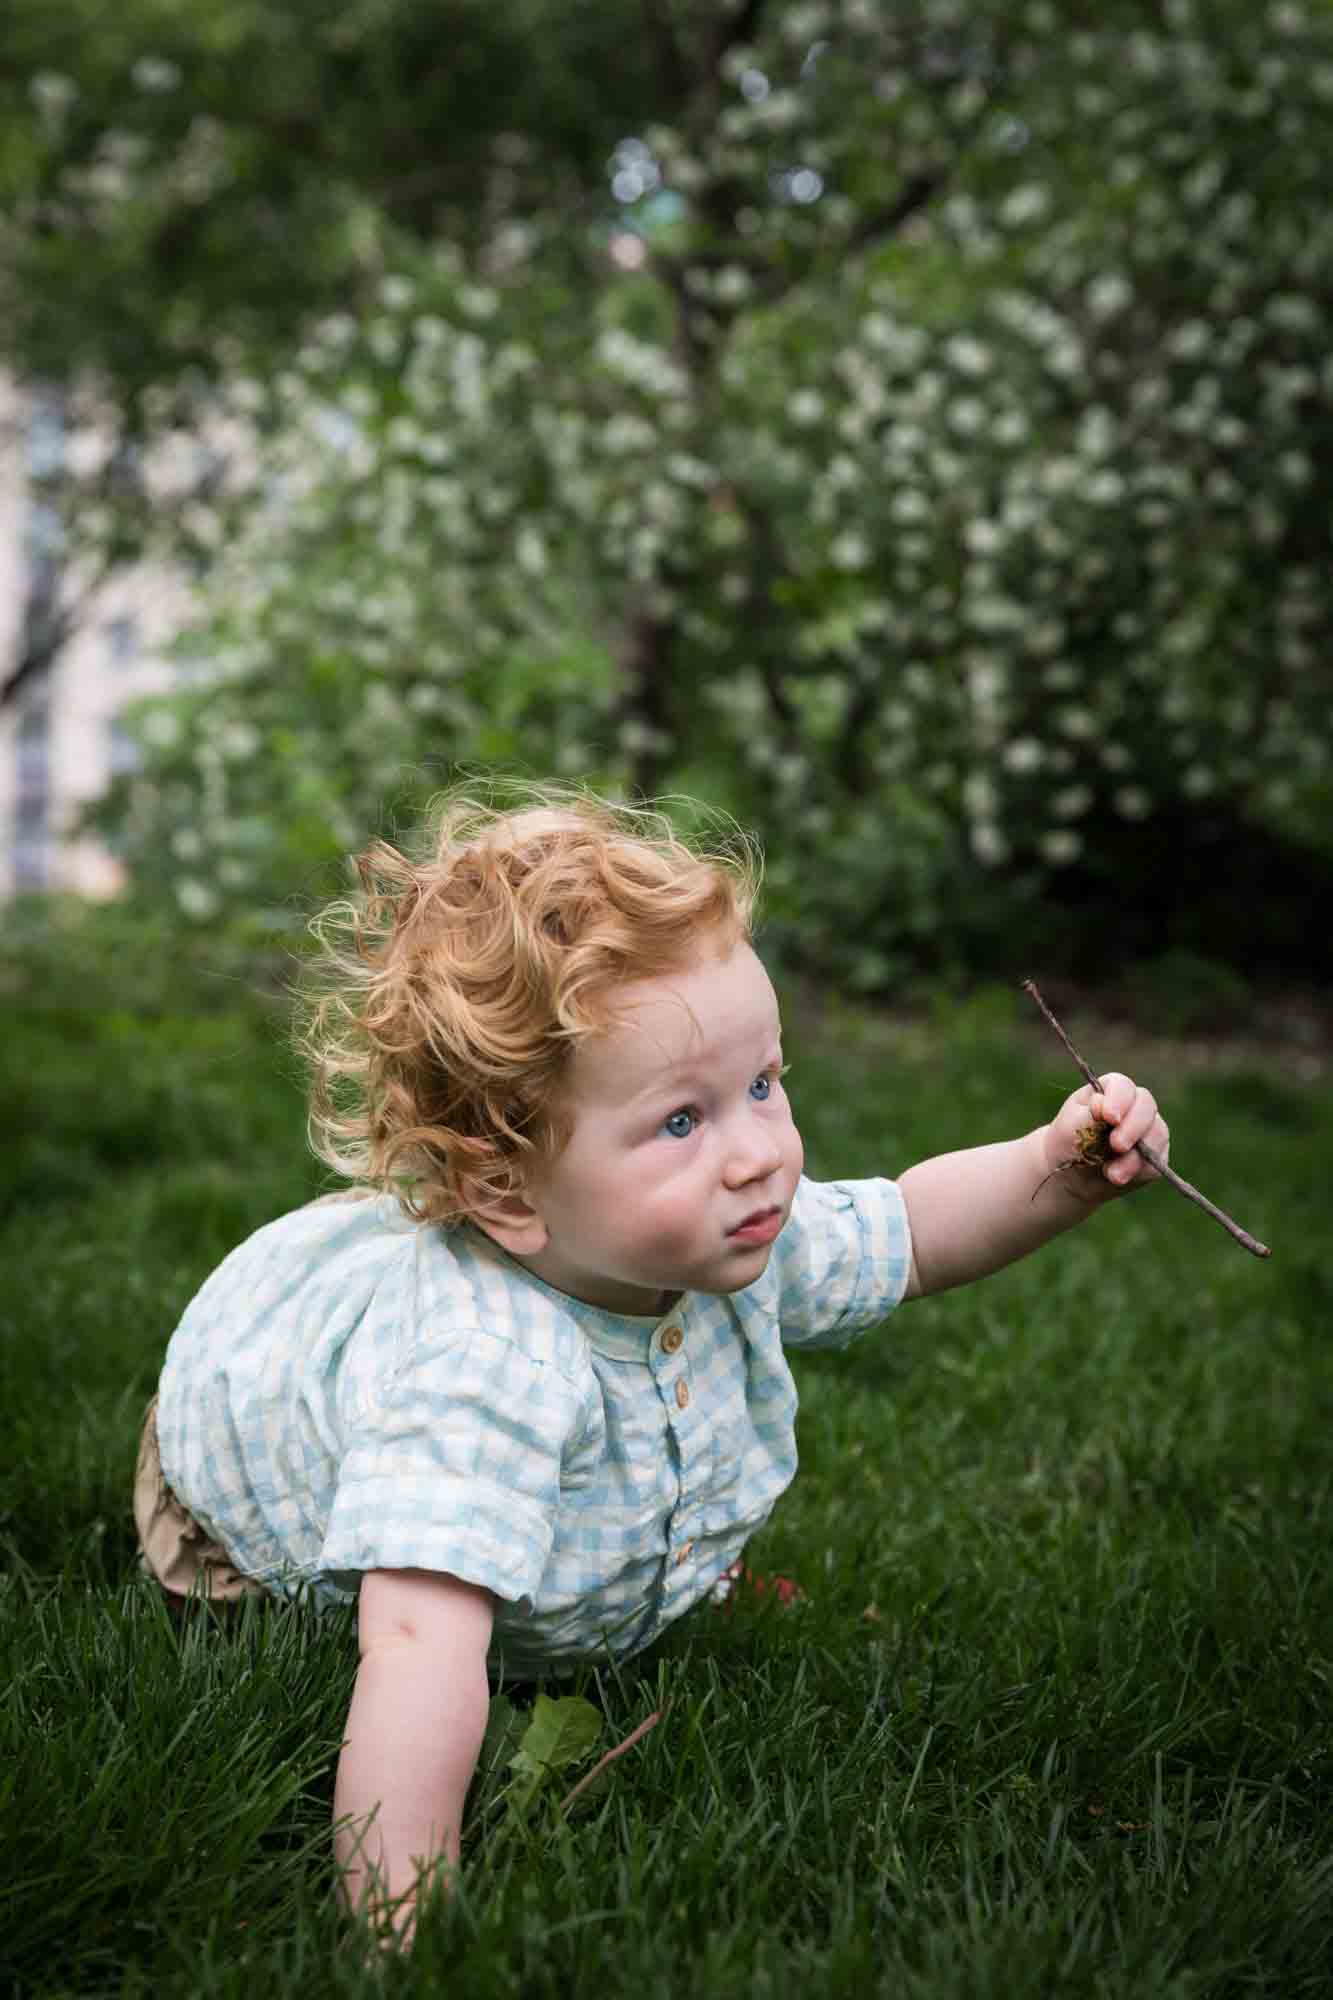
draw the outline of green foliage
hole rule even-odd
[[[522,1814],[529,1810],[539,1793],[562,1773],[584,1761],[597,1742],[603,1728],[602,1718],[592,1704],[577,1696],[555,1698],[539,1694],[529,1723],[510,1762],[513,1777],[506,1795],[509,1810]]]
[[[1284,839],[1298,868],[1328,842],[1330,404],[1327,175],[1333,20],[1325,1],[1059,7],[923,0],[885,10],[843,0],[755,9],[629,7],[477,9],[468,67],[421,64],[425,15],[406,0],[365,13],[214,4],[188,20],[172,9],[167,69],[138,66],[114,190],[83,188],[125,78],[132,13],[112,43],[68,41],[15,146],[81,219],[72,240],[27,221],[10,240],[13,283],[66,310],[68,240],[129,260],[149,310],[162,276],[142,254],[141,212],[179,219],[181,155],[201,121],[228,171],[189,194],[193,243],[258,210],[303,247],[281,312],[233,274],[172,288],[203,343],[215,424],[248,437],[261,476],[233,504],[175,508],[198,547],[220,546],[180,693],[142,715],[145,767],[102,812],[145,882],[196,921],[282,904],[376,826],[386,798],[408,805],[460,763],[582,776],[629,789],[699,788],[758,828],[769,852],[774,918],[806,963],[869,990],[952,955],[999,964],[1054,905],[1065,956],[1114,958],[1108,918],[1137,911],[1140,932],[1216,959],[1231,949],[1217,900],[1189,931],[1195,895],[1166,896],[1171,877],[1228,879],[1239,855]],[[1290,900],[1243,947],[1281,959],[1319,948]],[[234,88],[271,42],[273,103]],[[405,196],[438,157],[441,122],[452,136],[432,199]],[[184,418],[144,395],[144,423],[163,437]],[[157,382],[179,379],[176,351],[144,363]]]
[[[504,8],[455,0],[443,45],[438,10],[421,0],[388,0],[371,8],[296,0],[197,0],[186,10],[166,0],[130,0],[112,19],[92,0],[50,9],[37,0],[12,0],[6,19],[7,64],[0,82],[0,181],[10,222],[0,243],[6,348],[25,376],[111,387],[133,430],[187,418],[208,381],[257,344],[271,352],[298,337],[312,310],[328,310],[373,281],[385,234],[474,236],[486,213],[498,131],[541,132],[540,163],[512,144],[505,152],[506,200],[519,216],[538,209],[562,179],[586,179],[648,102],[646,54],[608,7],[567,0],[552,38],[552,10],[537,0],[513,0]]]
[[[1251,985],[1232,968],[1187,951],[1173,951],[1135,966],[1129,982],[1130,999],[1137,1017],[1163,1034],[1178,1035],[1201,1032],[1236,1032],[1254,1024],[1255,998]]]

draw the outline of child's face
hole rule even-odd
[[[788,1215],[803,1163],[802,1147],[781,1082],[780,1022],[774,989],[753,950],[743,943],[725,955],[705,950],[687,969],[627,987],[617,1025],[580,1046],[571,1069],[572,1136],[555,1160],[532,1175],[525,1191],[534,1219],[533,1248],[515,1246],[515,1254],[547,1283],[590,1303],[633,1315],[664,1312],[671,1294],[690,1289],[725,1295],[758,1279]]]

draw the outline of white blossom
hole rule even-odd
[[[1025,643],[1028,651],[1036,657],[1052,657],[1060,652],[1066,642],[1067,632],[1064,622],[1058,618],[1045,618],[1031,622],[1025,632]],[[1044,678],[1048,686],[1065,687],[1076,685],[1077,677],[1073,669],[1066,665],[1058,665],[1048,670]]]
[[[215,914],[219,907],[219,899],[215,891],[205,883],[193,877],[182,877],[176,882],[175,891],[178,904],[186,916],[199,921]]]
[[[1125,481],[1118,472],[1108,468],[1098,472],[1089,479],[1084,488],[1085,497],[1095,505],[1115,505],[1125,496]]]
[[[753,280],[745,269],[738,265],[728,265],[717,274],[714,287],[714,296],[720,303],[732,305],[744,302],[753,293]]]
[[[459,287],[457,301],[460,310],[472,318],[484,320],[492,318],[499,308],[499,295],[493,288],[481,285],[470,284]]]
[[[1321,328],[1321,315],[1315,302],[1308,295],[1287,293],[1271,296],[1264,306],[1264,315],[1268,322],[1282,331],[1300,334],[1317,334]]]
[[[1004,663],[983,650],[972,647],[964,656],[967,684],[977,716],[989,724],[998,718],[1001,699],[1007,689],[1008,681]]]
[[[1045,760],[1045,752],[1041,743],[1033,736],[1014,738],[1006,744],[1001,754],[1005,768],[1017,775],[1030,775],[1041,768]]]
[[[1214,156],[1204,160],[1185,177],[1181,184],[1180,192],[1187,205],[1197,208],[1207,208],[1213,201],[1225,177],[1225,163],[1221,158]]]
[[[249,723],[234,720],[226,722],[218,732],[217,743],[222,755],[230,761],[243,761],[253,757],[260,747],[262,739],[258,730]]]
[[[982,556],[994,554],[1002,547],[1005,539],[1003,530],[997,522],[983,517],[970,520],[966,525],[963,532],[964,542],[972,553]]]
[[[1071,829],[1062,828],[1049,831],[1043,835],[1039,843],[1039,849],[1044,859],[1056,866],[1067,865],[1077,859],[1083,847],[1082,835]]]
[[[172,60],[157,56],[147,55],[136,60],[131,69],[131,79],[136,88],[146,93],[157,94],[167,93],[177,88],[181,79],[180,67]]]
[[[1047,459],[1039,468],[1038,477],[1041,486],[1046,493],[1058,497],[1076,488],[1081,479],[1083,469],[1078,459],[1064,454]]]
[[[597,342],[597,356],[606,369],[631,385],[649,393],[665,397],[683,393],[688,385],[684,373],[663,348],[637,339],[621,328],[609,328],[602,333]]]
[[[834,539],[829,548],[830,559],[836,568],[846,571],[857,571],[867,568],[871,559],[871,548],[865,537],[851,530],[846,530]]]
[[[749,114],[757,130],[771,132],[788,131],[803,120],[804,108],[801,98],[792,90],[770,90],[766,96],[752,103]]]
[[[620,412],[611,418],[603,428],[601,435],[601,443],[604,450],[614,456],[649,449],[656,443],[656,433],[652,425],[639,417],[627,412]]]
[[[1007,227],[1018,228],[1042,219],[1049,210],[1051,198],[1048,189],[1037,183],[1028,183],[1013,189],[1000,204],[999,218]]]
[[[676,452],[668,455],[665,461],[665,469],[669,476],[681,484],[706,490],[717,482],[717,474],[714,468],[704,461],[685,452]]]
[[[1093,405],[1084,412],[1080,420],[1077,436],[1078,449],[1087,457],[1095,459],[1104,458],[1113,450],[1116,440],[1116,426],[1110,410],[1103,405]]]
[[[838,453],[829,462],[824,473],[824,483],[831,492],[840,493],[852,490],[863,483],[862,472],[856,460],[846,453]]]
[[[152,748],[170,749],[180,741],[181,727],[179,718],[173,710],[163,707],[152,707],[147,710],[137,724],[137,729],[145,744]]]
[[[1144,787],[1130,784],[1117,787],[1112,794],[1112,803],[1115,810],[1121,817],[1131,821],[1138,821],[1147,817],[1152,809],[1152,797]]]
[[[1004,446],[1017,446],[1023,444],[1030,435],[1030,425],[1026,414],[1016,406],[999,413],[993,424],[991,434],[995,442]]]
[[[978,598],[968,605],[968,619],[976,631],[998,635],[1021,629],[1025,613],[1022,606],[1014,600],[996,594]]]
[[[998,803],[996,790],[993,779],[984,771],[973,771],[965,778],[962,790],[963,804],[969,815],[975,819],[985,819],[993,817]]]
[[[518,567],[528,575],[533,577],[545,574],[549,568],[549,560],[544,538],[536,527],[529,523],[520,529],[515,541],[515,559]]]
[[[960,397],[949,405],[948,420],[951,427],[963,436],[974,436],[985,428],[988,413],[985,404],[975,397]]]
[[[988,374],[992,364],[992,358],[989,348],[969,335],[957,335],[945,342],[944,355],[960,373],[974,378]]]
[[[1213,331],[1208,322],[1196,318],[1184,322],[1169,335],[1165,344],[1167,352],[1179,359],[1196,359],[1208,350],[1213,343]]]
[[[1089,284],[1086,295],[1089,308],[1098,319],[1108,319],[1125,309],[1132,301],[1134,295],[1131,283],[1121,272],[1108,272],[1099,275]]]
[[[1008,860],[1011,852],[1009,843],[999,826],[993,821],[977,821],[969,828],[969,838],[971,849],[976,859],[984,866],[998,866]]]
[[[51,71],[39,71],[29,81],[29,95],[44,115],[58,118],[78,97],[78,87],[70,76]]]

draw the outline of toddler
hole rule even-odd
[[[1168,1143],[1153,1097],[1120,1074],[1072,1093],[1050,1123],[1015,1139],[927,1160],[891,1179],[809,1181],[785,1089],[778,1000],[750,940],[757,869],[745,844],[689,845],[657,814],[547,788],[506,809],[447,799],[421,860],[379,842],[358,863],[362,893],[316,920],[323,974],[305,1017],[315,1150],[353,1185],[260,1228],[207,1279],[172,1337],[142,1443],[135,1509],[146,1565],[175,1597],[302,1593],[358,1603],[360,1661],[336,1782],[337,1850],[349,1902],[408,1927],[421,1869],[457,1861],[461,1815],[488,1714],[488,1670],[531,1677],[639,1650],[720,1584],[796,1472],[795,1395],[786,1347],[843,1345],[908,1299],[973,1280],[1023,1255],[1151,1175],[1134,1142]],[[1108,1165],[1067,1171],[1080,1129],[1100,1115],[1113,1127]]]

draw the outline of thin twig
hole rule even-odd
[[[1271,1249],[1256,1239],[1174,1170],[1156,1150],[1140,1140],[1135,1148],[1149,1166],[1174,1188],[1215,1220],[1243,1247],[1256,1257],[1265,1259],[1271,1256]],[[1049,1008],[1034,980],[1027,979],[1022,982],[1023,989],[1031,996],[1088,1082],[1099,1092],[1103,1089],[1102,1083],[1073,1044],[1061,1024]]]
[[[652,1713],[642,1722],[619,1744],[606,1753],[592,1769],[571,1790],[561,1802],[560,1810],[564,1812],[580,1794],[590,1787],[610,1764],[636,1745],[663,1718],[664,1709]]]

